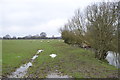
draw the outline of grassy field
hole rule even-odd
[[[33,63],[33,66],[29,68],[28,72],[26,76],[33,78],[39,77],[40,78],[44,78],[46,77],[48,73],[55,72],[58,70],[57,72],[61,72],[62,74],[66,74],[75,78],[100,78],[113,77],[117,77],[118,71],[114,66],[112,66],[105,62],[100,61],[94,58],[94,53],[88,50],[86,50],[76,47],[71,46],[66,44],[61,40],[49,40],[50,41],[49,43],[47,42],[48,40],[40,40],[3,40],[2,43],[3,44],[2,49],[2,63],[3,74],[1,75],[5,76],[9,75],[11,72],[15,71],[15,69],[28,62],[29,62],[32,57],[36,54],[37,50],[42,49],[44,50],[39,56]],[[51,53],[57,54],[57,58],[56,56],[54,59],[49,56]]]
[[[2,71],[2,40],[0,40],[0,77],[1,79]]]

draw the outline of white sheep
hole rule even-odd
[[[47,42],[49,43],[51,41],[48,40]]]
[[[38,54],[42,52],[44,50],[38,50],[37,53]]]
[[[43,42],[42,40],[41,42]]]

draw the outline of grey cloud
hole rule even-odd
[[[70,18],[74,15],[74,11],[79,8],[83,8],[89,4],[91,2],[96,1],[98,0],[92,0],[94,1],[88,0],[83,0],[85,1],[77,0],[2,0],[0,4],[0,7],[2,7],[2,9],[0,9],[0,19],[1,17],[0,23],[0,27],[2,27],[2,34],[0,34],[0,36],[2,36],[6,34],[9,34],[18,36],[32,34],[36,34],[42,31],[44,31],[48,33],[50,35],[61,35],[58,33],[58,29]],[[7,30],[9,31],[6,31]]]

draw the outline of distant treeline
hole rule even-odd
[[[60,37],[43,37],[45,38],[40,37],[36,38],[32,37],[28,38],[29,37],[24,37],[12,38],[6,38],[2,37],[4,38],[0,37],[0,39],[12,40],[13,39],[63,39]]]
[[[14,39],[61,39],[61,37],[54,37],[54,35],[51,37],[47,37],[47,34],[44,32],[42,32],[42,34],[41,32],[39,36],[39,34],[33,36],[31,35],[26,36],[22,37],[18,37],[14,36],[12,37],[8,34],[2,37],[0,37],[0,39],[9,39],[7,40],[11,39],[9,40]]]
[[[20,37],[16,38],[14,37],[10,38],[2,37],[4,38],[0,37],[0,39],[5,39],[9,40],[14,39],[63,39],[60,37]]]

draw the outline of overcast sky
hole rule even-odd
[[[12,36],[20,36],[33,35],[40,34],[42,32],[46,32],[48,37],[49,36],[55,35],[56,36],[60,36],[59,29],[61,27],[66,23],[68,19],[69,19],[73,16],[76,9],[81,8],[81,9],[94,2],[99,2],[102,0],[1,0],[0,3],[0,36],[5,36],[3,35],[10,34]]]

